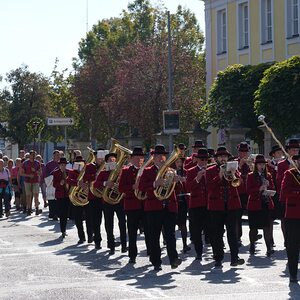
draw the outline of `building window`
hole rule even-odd
[[[217,42],[218,54],[226,53],[227,49],[227,24],[226,15],[226,11],[225,9],[217,12]]]
[[[242,49],[250,47],[249,46],[249,17],[248,2],[243,3],[239,4],[238,9],[238,18],[239,24],[238,28],[239,32],[239,49]]]
[[[288,29],[287,36],[288,38],[297,37],[299,36],[299,0],[287,0],[287,31]]]
[[[261,3],[261,26],[262,26],[261,30],[262,38],[262,42],[263,44],[272,42],[272,0],[262,0]]]

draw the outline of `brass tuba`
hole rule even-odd
[[[162,178],[165,180],[165,184],[156,188],[155,187],[154,193],[155,197],[159,200],[164,200],[169,198],[173,192],[176,184],[176,182],[174,182],[174,178],[176,174],[176,171],[170,167],[180,156],[180,152],[177,146],[175,145],[174,144],[174,149],[170,156],[165,163],[160,169],[158,172],[155,180],[159,180],[157,179]]]
[[[139,170],[136,178],[135,182],[138,186],[141,177],[145,168],[151,166],[149,165],[153,164],[153,155],[151,155],[149,159],[143,165]],[[147,196],[146,192],[143,192],[137,189],[135,189],[134,192],[135,196],[140,200],[144,200],[148,197]]]
[[[94,184],[95,181],[91,183],[91,187],[90,188],[91,192],[94,196],[98,198],[102,198],[103,194],[103,189],[105,188],[96,188],[95,189]],[[115,145],[120,143],[115,139],[111,138],[111,146],[109,152],[110,153],[115,153],[117,149]],[[99,167],[98,172],[97,170],[96,179],[98,175],[102,170],[103,170],[105,165],[105,161],[103,161]]]
[[[69,198],[71,202],[74,206],[84,206],[88,204],[89,203],[88,199],[89,187],[85,188],[83,188],[79,186],[72,186],[70,189],[69,194]],[[89,151],[89,155],[87,160],[77,179],[79,181],[83,179],[85,172],[86,166],[87,164],[95,162],[95,159],[94,150],[88,147],[87,147]]]
[[[115,144],[116,151],[114,152],[117,154],[116,169],[112,171],[111,172],[109,176],[108,181],[112,181],[114,184],[112,188],[108,187],[105,187],[102,194],[104,201],[110,204],[116,204],[120,202],[124,195],[124,193],[120,193],[118,188],[119,184],[119,181],[122,168],[128,158],[132,153],[132,151],[124,147],[119,144]]]

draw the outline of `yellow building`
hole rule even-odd
[[[241,64],[257,64],[270,61],[282,61],[294,55],[300,55],[300,26],[299,22],[300,10],[300,0],[205,0],[206,40],[206,71],[207,93],[209,93],[210,88],[218,72],[230,65],[238,63]],[[209,144],[215,147],[217,146],[217,138],[212,134]]]

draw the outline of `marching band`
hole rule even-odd
[[[62,241],[67,235],[66,229],[71,207],[79,238],[78,245],[87,241],[84,229],[84,220],[86,224],[88,243],[94,243],[96,250],[101,249],[101,223],[103,214],[109,254],[114,255],[117,244],[114,234],[114,213],[118,219],[122,253],[128,252],[129,264],[135,264],[138,256],[137,240],[139,231],[144,233],[146,250],[155,271],[161,270],[161,233],[166,247],[171,269],[177,268],[182,262],[177,252],[175,230],[177,224],[182,236],[183,253],[187,253],[191,250],[187,242],[189,228],[190,238],[196,253],[196,260],[201,261],[205,250],[204,243],[211,243],[215,268],[221,268],[224,257],[224,233],[226,233],[231,259],[230,266],[235,267],[246,263],[239,256],[242,233],[241,219],[243,214],[248,214],[249,230],[249,255],[256,255],[256,241],[261,237],[257,232],[262,228],[267,257],[274,255],[273,223],[274,219],[281,219],[290,275],[290,282],[297,282],[297,275],[300,238],[300,145],[298,140],[292,139],[283,148],[279,145],[273,146],[268,160],[262,154],[250,155],[250,147],[245,141],[236,146],[239,154],[236,158],[223,146],[208,150],[202,141],[195,141],[192,156],[185,157],[186,148],[184,144],[178,144],[170,155],[163,144],[156,145],[147,159],[142,147],[134,147],[132,151],[120,145],[117,140],[112,140],[111,150],[99,149],[95,151],[89,148],[90,152],[86,162],[80,154],[75,157],[71,169],[67,168],[68,162],[64,156],[59,158],[57,150],[53,154],[53,160],[45,165],[44,177],[52,176],[52,186],[55,190],[56,208],[51,207],[51,217],[59,216]],[[36,183],[41,170],[40,164],[35,166],[33,151],[21,166],[21,173],[25,178],[25,189],[27,196],[25,207],[28,215],[31,209],[30,204],[36,193],[36,187],[31,187],[29,194],[29,184]],[[0,181],[4,182],[6,177],[0,171]],[[38,201],[35,201],[36,214],[39,214]],[[47,182],[47,193],[51,185]],[[127,245],[127,231],[129,240]]]

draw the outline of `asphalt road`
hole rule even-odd
[[[162,271],[155,273],[146,255],[143,236],[139,236],[138,247],[140,252],[135,265],[128,264],[128,257],[120,252],[120,248],[116,249],[115,255],[109,257],[107,248],[96,251],[91,244],[76,245],[77,241],[76,228],[72,223],[68,224],[68,235],[63,242],[60,238],[59,225],[58,221],[48,221],[46,209],[41,216],[26,217],[22,214],[12,210],[12,214],[8,219],[4,218],[0,220],[0,299],[56,299],[132,299],[231,299],[300,299],[300,288],[298,284],[289,285],[288,274],[286,270],[286,256],[279,224],[275,224],[274,231],[276,251],[272,258],[267,258],[265,254],[266,250],[262,239],[256,244],[259,250],[255,257],[250,257],[248,253],[249,244],[248,239],[248,224],[244,223],[243,245],[240,249],[240,256],[246,260],[245,265],[234,268],[230,267],[230,256],[226,254],[223,269],[214,269],[211,257],[211,248],[206,249],[203,262],[195,261],[193,250],[188,254],[183,254],[181,241],[177,232],[177,247],[183,262],[177,270],[172,270],[168,264],[165,247],[162,253],[163,260]],[[102,233],[103,237],[102,246],[106,246],[106,236],[102,223]],[[115,236],[119,236],[116,225]]]

